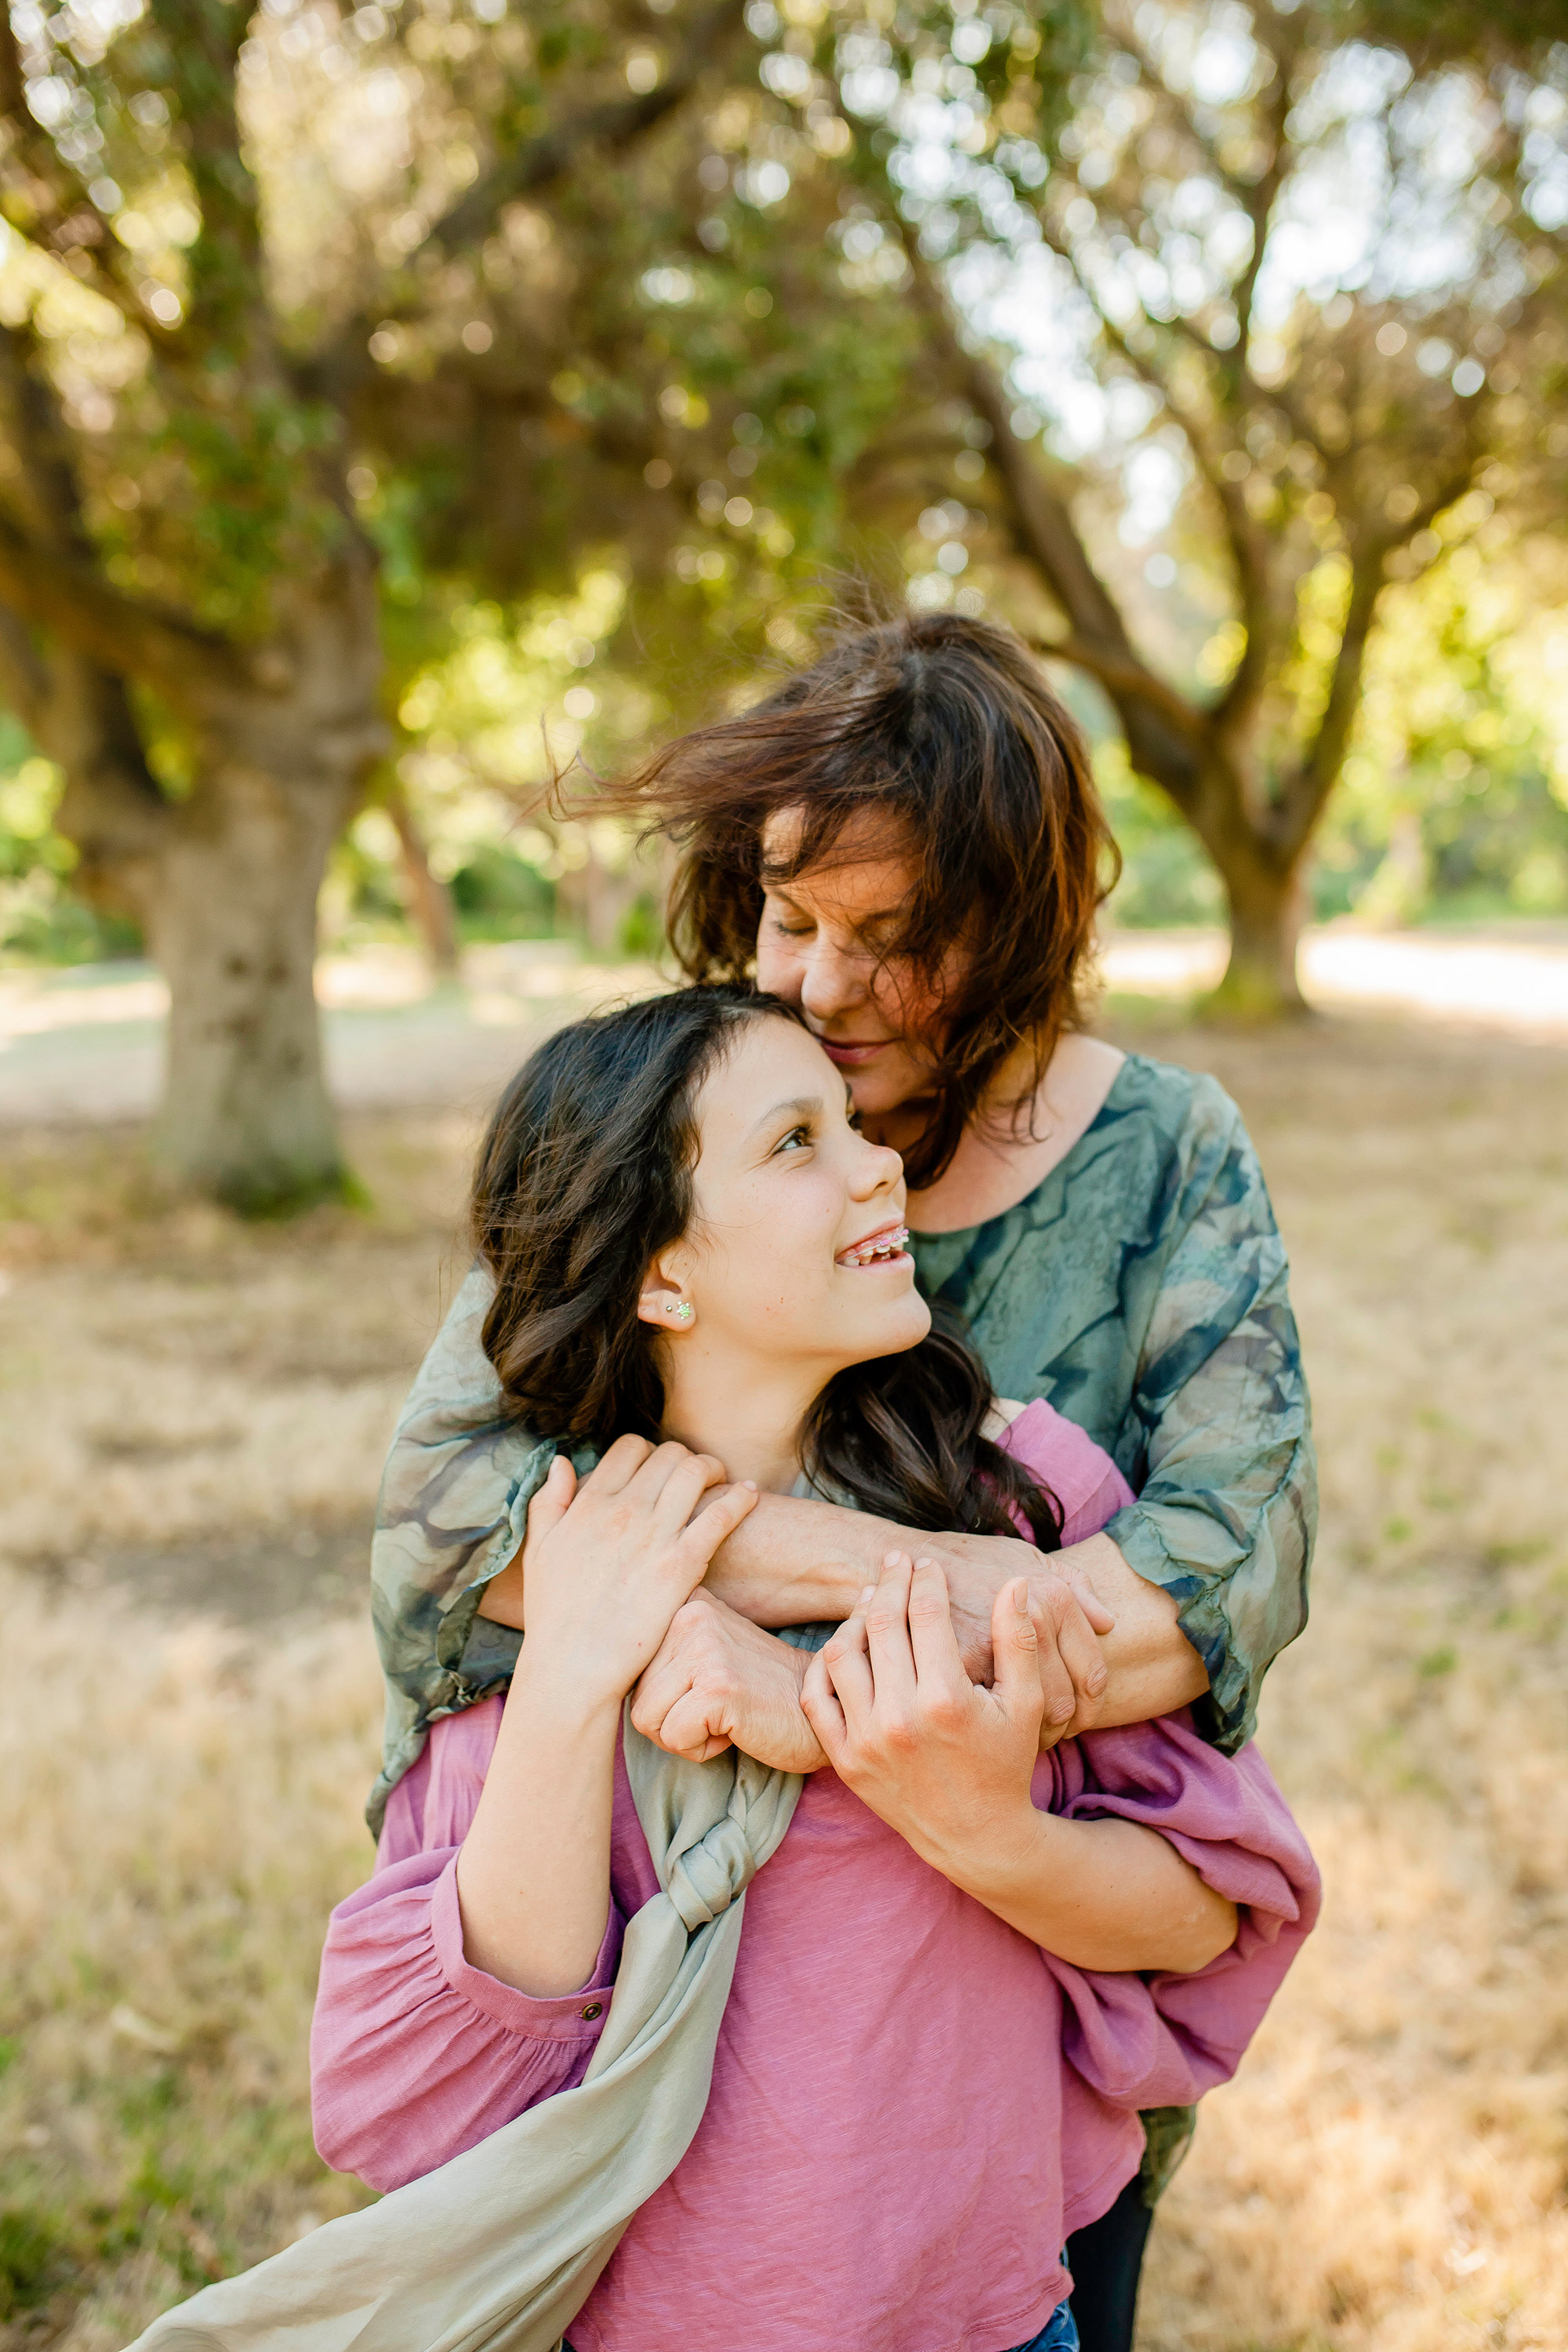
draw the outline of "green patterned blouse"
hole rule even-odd
[[[1287,1286],[1287,1263],[1257,1159],[1234,1105],[1212,1078],[1131,1055],[1086,1135],[1024,1202],[978,1227],[913,1242],[922,1287],[951,1301],[967,1319],[1000,1394],[1027,1400],[1041,1394],[1107,1447],[1140,1498],[1107,1528],[1134,1569],[1177,1597],[1183,1627],[1210,1671],[1211,1696],[1198,1709],[1205,1733],[1228,1751],[1250,1735],[1263,1673],[1303,1625],[1316,1501],[1309,1405]],[[469,1274],[420,1370],[395,1433],[382,1487],[373,1559],[373,1612],[387,1686],[384,1761],[367,1815],[377,1830],[387,1794],[419,1753],[431,1720],[469,1705],[510,1677],[521,1636],[476,1615],[482,1586],[512,1555],[554,1448],[507,1422],[479,1336],[491,1286],[479,1267]]]
[[[1287,1284],[1287,1262],[1258,1160],[1235,1106],[1213,1078],[1130,1055],[1086,1135],[1023,1202],[973,1229],[913,1238],[921,1287],[963,1315],[1001,1395],[1026,1401],[1042,1395],[1110,1452],[1139,1499],[1106,1528],[1132,1567],[1177,1598],[1182,1626],[1208,1669],[1212,1694],[1196,1710],[1205,1735],[1230,1752],[1252,1734],[1263,1673],[1305,1623],[1307,1575],[1316,1520],[1316,1484],[1309,1403]]]

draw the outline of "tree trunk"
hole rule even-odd
[[[193,690],[194,786],[182,800],[163,800],[135,857],[135,889],[153,955],[168,981],[171,1001],[163,1101],[152,1133],[153,1156],[173,1176],[247,1213],[279,1213],[341,1187],[345,1176],[325,1078],[313,982],[317,900],[327,858],[386,741],[378,707],[380,653],[373,568],[367,556],[349,560],[289,601],[278,637]],[[73,836],[108,869],[131,863],[100,779],[74,777]]]
[[[344,1173],[324,1075],[313,980],[317,900],[327,856],[353,805],[354,781],[345,776],[335,792],[314,778],[305,789],[237,761],[201,781],[191,803],[180,810],[146,893],[150,950],[168,981],[171,999],[164,1098],[151,1139],[154,1160],[176,1178],[247,1213],[279,1213],[341,1186]]]
[[[458,940],[451,892],[430,868],[426,845],[400,782],[395,776],[380,796],[397,834],[402,860],[408,913],[421,939],[429,965],[439,978],[452,978],[459,968]]]
[[[1230,919],[1230,951],[1226,972],[1205,1003],[1205,1011],[1226,1020],[1259,1024],[1304,1015],[1309,1009],[1300,990],[1297,969],[1299,942],[1308,909],[1299,861],[1287,866],[1261,854],[1255,843],[1230,841],[1220,846],[1208,843],[1226,889]]]

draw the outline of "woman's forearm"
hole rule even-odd
[[[526,1643],[478,1807],[458,1860],[457,1876],[466,1958],[477,1968],[533,1998],[568,1994],[590,1981],[608,1920],[610,1844],[614,1762],[621,1719],[620,1702],[579,1702],[574,1694],[528,1681]]]
[[[922,1855],[952,1881],[1044,1949],[1076,1967],[1103,1972],[1195,1971],[1226,1950],[1237,1935],[1236,1907],[1213,1891],[1164,1838],[1142,1825],[1115,1819],[1068,1822],[1029,1807],[986,1840],[974,1842],[961,1852]]]
[[[899,1532],[889,1521],[815,1499],[763,1493],[752,1510],[717,1551],[705,1580],[708,1590],[737,1613],[769,1630],[789,1625],[841,1620],[850,1613],[864,1585],[877,1576],[884,1554],[897,1541]]]
[[[1082,1708],[1068,1727],[1068,1734],[1150,1721],[1190,1705],[1208,1691],[1208,1677],[1204,1664],[1181,1628],[1176,1601],[1168,1591],[1136,1573],[1110,1538],[1100,1533],[1050,1558],[1047,1568],[1058,1575],[1081,1575],[1114,1618],[1113,1629],[1100,1639],[1100,1654],[1108,1672],[1105,1691],[1091,1708]]]
[[[998,1537],[911,1532],[886,1520],[816,1500],[766,1495],[717,1553],[706,1580],[709,1590],[738,1613],[766,1628],[847,1617],[866,1583],[875,1580],[889,1550],[933,1557],[945,1571],[954,1624],[965,1666],[977,1680],[990,1677],[990,1616],[997,1591],[1021,1571],[1038,1580],[1081,1575],[1115,1619],[1113,1629],[1094,1643],[1081,1622],[1061,1649],[1078,1703],[1071,1721],[1055,1720],[1048,1706],[1044,1732],[1048,1744],[1066,1734],[1153,1719],[1191,1704],[1209,1687],[1204,1664],[1182,1631],[1173,1598],[1133,1571],[1111,1539],[1100,1534],[1044,1559],[1024,1541]],[[1096,1691],[1088,1657],[1104,1667],[1105,1682]]]

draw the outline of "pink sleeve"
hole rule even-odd
[[[1218,1893],[1237,1906],[1239,1929],[1232,1946],[1200,1972],[1141,1976],[1081,1971],[1044,1955],[1064,1994],[1064,2053],[1089,2085],[1118,2105],[1140,2107],[1190,2104],[1233,2073],[1318,1915],[1321,1888],[1313,1859],[1262,1757],[1253,1745],[1226,1759],[1197,1737],[1185,1712],[1150,1723],[1088,1734],[1041,1761],[1052,1780],[1047,1809],[1067,1818],[1121,1817],[1157,1830]]]
[[[1068,1548],[1100,1531],[1112,1516],[1136,1499],[1112,1458],[1085,1432],[1041,1398],[1026,1405],[1004,1432],[999,1442],[1055,1495],[1063,1514],[1061,1546]]]
[[[465,1958],[455,1877],[457,1853],[473,1817],[500,1719],[500,1698],[434,1724],[426,1751],[392,1794],[373,1877],[331,1914],[310,2041],[315,2143],[325,2162],[384,2191],[426,2173],[487,2137],[533,2105],[582,2080],[610,2003],[623,1922],[614,1905],[590,1985],[558,1999],[531,1999],[471,1966]]]

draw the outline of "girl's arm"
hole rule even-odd
[[[703,1491],[724,1475],[714,1458],[628,1436],[617,1440],[579,1489],[570,1463],[559,1456],[530,1507],[527,1639],[477,1811],[458,1862],[465,1957],[489,1976],[535,1997],[561,1994],[584,1983],[603,1941],[608,1907],[613,1768],[623,1702],[662,1642],[673,1615],[705,1576],[714,1549],[756,1500],[754,1488],[731,1487],[710,1510],[691,1517]]]
[[[476,1968],[466,1956],[456,1885],[457,1858],[477,1808],[502,1717],[500,1696],[436,1723],[421,1757],[392,1792],[373,1878],[333,1911],[323,1951],[310,2036],[311,2109],[316,2145],[325,2162],[386,2192],[446,2163],[542,2101],[582,2082],[613,1996],[624,1920],[614,1903],[603,1946],[577,1991],[554,1999],[532,1999]]]
[[[827,1758],[842,1779],[928,1863],[1044,1949],[1079,1969],[1106,1971],[1200,1970],[1235,1941],[1237,1909],[1158,1832],[1129,1820],[1066,1821],[1036,1809],[1031,1794],[1041,1716],[1037,1630],[1025,1581],[1018,1579],[998,1596],[992,1626],[997,1679],[989,1690],[970,1684],[954,1638],[943,1577],[929,1559],[913,1570],[906,1555],[890,1566],[807,1672],[802,1703]]]

